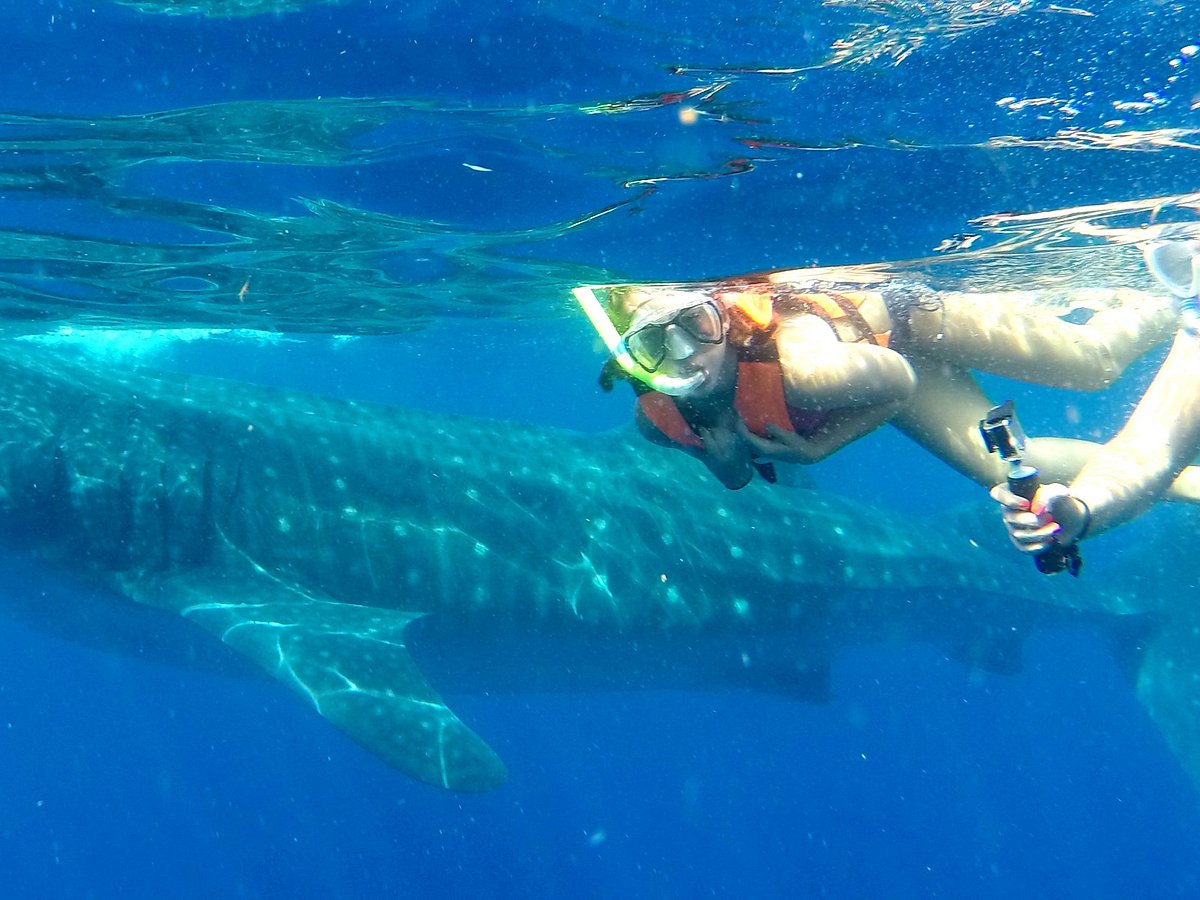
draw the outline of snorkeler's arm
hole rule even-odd
[[[907,400],[915,389],[916,381],[913,371],[904,357],[890,349],[872,344],[843,342],[824,320],[812,315],[804,315],[782,325],[775,334],[787,401],[796,408],[829,410],[873,406]]]
[[[1108,443],[1097,449],[1070,484],[1069,495],[1085,504],[1090,514],[1088,536],[1113,528],[1141,514],[1167,490],[1186,491],[1195,484],[1194,469],[1187,468],[1200,450],[1200,338],[1181,330],[1163,364],[1121,431]]]
[[[917,374],[917,386],[910,401],[892,418],[892,423],[910,438],[964,475],[982,485],[989,487],[1004,479],[1007,467],[996,455],[989,453],[979,433],[979,422],[992,405],[970,373],[940,361],[911,357],[909,361]]]
[[[775,461],[808,464],[819,462],[845,446],[885,424],[907,401],[899,400],[894,402],[867,407],[849,408],[830,411],[821,427],[812,435],[803,435],[780,428],[772,423],[765,425],[768,433],[765,437],[751,433],[744,423],[738,423],[743,436],[761,458]]]

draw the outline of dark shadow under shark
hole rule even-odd
[[[929,640],[966,662],[1000,670],[1013,668],[1021,637],[1033,626],[1070,617],[1096,620],[1139,643],[1128,662],[1140,697],[1193,777],[1200,778],[1200,615],[1165,603],[1159,580],[1121,591],[1041,578],[1016,554],[995,554],[963,534],[934,535],[906,521],[824,493],[759,486],[733,494],[720,489],[691,460],[626,439],[382,408],[198,377],[115,371],[106,364],[15,344],[0,345],[0,520],[9,534],[39,556],[81,572],[139,603],[178,613],[217,636],[309,700],[321,714],[386,761],[422,781],[460,791],[487,791],[506,780],[505,767],[488,745],[453,714],[423,674],[425,666],[459,687],[545,686],[576,677],[600,687],[736,685],[820,698],[829,658],[845,644],[893,638]]]

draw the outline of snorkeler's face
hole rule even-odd
[[[715,302],[707,298],[696,304],[667,312],[628,331],[623,338],[633,359],[647,372],[657,372],[666,359],[679,360],[690,358],[702,344],[720,344],[724,340],[725,330],[720,311]]]
[[[624,335],[624,342],[634,361],[647,372],[692,383],[679,395],[697,398],[710,395],[724,386],[736,368],[736,358],[726,339],[726,320],[720,305],[705,294],[671,291],[648,296],[634,312],[631,326]]]

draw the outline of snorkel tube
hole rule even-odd
[[[685,378],[666,375],[662,373],[646,371],[633,359],[622,337],[616,329],[603,306],[597,298],[593,287],[583,286],[572,289],[573,294],[614,360],[629,377],[642,382],[655,391],[672,396],[683,396],[696,387],[705,376],[698,372]]]

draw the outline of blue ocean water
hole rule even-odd
[[[596,389],[599,354],[565,287],[586,280],[699,278],[787,266],[920,258],[962,232],[1004,249],[1006,236],[971,222],[981,216],[1129,201],[1144,220],[1194,188],[1198,87],[1186,51],[1198,38],[1187,4],[987,2],[676,3],[224,2],[37,2],[0,6],[6,60],[0,74],[0,269],[10,332],[86,326],[269,328],[279,340],[224,337],[163,348],[143,335],[143,361],[359,399],[603,433],[627,422],[630,399]],[[137,609],[14,554],[4,560],[7,617],[0,636],[0,883],[7,896],[486,897],[1200,897],[1200,795],[1136,700],[1103,640],[1079,628],[1036,632],[1017,675],[981,673],[921,644],[857,647],[838,658],[828,705],[736,691],[457,695],[446,698],[510,765],[511,783],[487,796],[452,796],[399,775],[314,715],[302,701],[172,620]],[[823,488],[912,513],[918,531],[981,492],[888,433],[877,434],[808,473]],[[1110,434],[1154,366],[1149,359],[1109,396],[1069,398],[991,379],[992,396],[1017,395],[1031,432],[1065,431],[1076,415],[1098,434]],[[1153,534],[1153,521],[1089,546],[1089,567]],[[75,634],[40,630],[38,605],[69,611]],[[133,638],[132,656],[95,637],[99,620]],[[1072,244],[1066,215],[1041,237],[1048,251]],[[1062,277],[1051,254],[1021,275]]]

